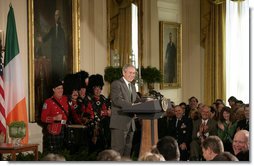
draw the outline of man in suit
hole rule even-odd
[[[216,160],[217,156],[221,153],[224,152],[224,146],[222,140],[217,136],[210,136],[208,137],[203,141],[201,146],[202,148],[203,156],[206,161],[211,161]]]
[[[160,139],[166,136],[171,136],[174,134],[172,133],[174,125],[173,124],[173,117],[175,117],[174,108],[170,108],[168,109],[167,109],[163,117],[159,119],[158,120],[158,138]]]
[[[179,145],[180,155],[180,160],[183,161],[187,161],[189,158],[189,152],[190,148],[189,146],[191,141],[192,129],[193,124],[191,119],[185,116],[183,116],[183,112],[184,114],[182,107],[178,105],[176,105],[174,109],[175,115],[175,116],[172,120],[172,134],[171,136],[175,138],[177,141]]]
[[[122,155],[120,156],[130,157],[130,156],[132,145],[133,134],[135,130],[135,122],[133,117],[134,116],[129,114],[122,111],[122,108],[126,107],[130,107],[135,102],[139,102],[140,100],[135,88],[135,85],[131,83],[133,81],[135,77],[136,71],[135,67],[133,65],[127,64],[128,65],[124,65],[122,71],[123,77],[118,80],[114,81],[111,85],[111,89],[110,93],[111,101],[112,101],[111,108],[112,113],[110,121],[111,135],[111,148],[117,151]]]
[[[238,122],[237,127],[237,131],[240,130],[245,130],[249,131],[249,113],[250,109],[249,111],[250,107],[249,109],[249,104],[245,104],[244,106],[244,110],[245,118],[239,121]]]
[[[200,160],[202,159],[201,144],[207,137],[213,135],[217,135],[217,130],[218,130],[216,121],[210,118],[210,114],[211,114],[210,110],[211,110],[209,106],[205,105],[201,107],[201,118],[197,120],[193,123],[192,140],[191,144],[190,145],[190,160]]]
[[[234,153],[234,154],[238,159],[240,161],[250,161],[249,158],[250,141],[249,140],[249,131],[245,130],[239,130],[239,132],[238,130],[234,136],[232,146]]]

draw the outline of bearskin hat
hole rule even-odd
[[[81,87],[81,83],[78,77],[78,75],[74,74],[67,74],[64,79],[64,94],[67,95],[71,95],[73,90],[79,90]]]
[[[99,86],[102,90],[102,88],[104,85],[103,76],[99,74],[95,74],[97,75],[91,75],[89,78],[89,83],[87,88],[87,92],[90,94],[94,93],[93,92],[93,87]]]
[[[54,79],[52,82],[52,86],[51,84],[52,88],[55,88],[61,85],[63,85],[63,81],[59,79]]]
[[[89,77],[89,73],[85,71],[82,70],[76,73],[76,74],[80,82],[81,86],[81,88],[86,88],[87,84],[86,86],[85,80]]]

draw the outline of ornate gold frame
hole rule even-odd
[[[32,122],[36,122],[36,113],[40,112],[40,110],[36,110],[35,103],[36,105],[35,86],[35,48],[34,50],[35,42],[35,33],[34,28],[35,22],[34,17],[35,19],[34,12],[34,0],[28,0],[28,35],[29,45],[28,43],[29,51],[29,58],[28,62],[29,68],[29,121]],[[79,71],[80,65],[80,13],[80,0],[70,0],[72,5],[71,4],[72,17],[71,15],[72,21],[71,19],[72,25],[72,46],[70,46],[72,50],[73,58],[72,68],[73,72]]]
[[[182,25],[179,23],[174,23],[170,22],[160,21],[159,25],[160,31],[160,69],[163,75],[163,81],[160,85],[160,88],[163,89],[175,88],[179,88],[181,87],[182,67]],[[176,58],[175,75],[176,77],[173,82],[167,82],[165,81],[165,77],[169,75],[166,74],[165,67],[167,62],[164,61],[166,61],[165,58],[168,40],[169,38],[169,32],[172,32],[173,38],[173,42],[175,42],[176,48]]]

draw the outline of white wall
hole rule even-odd
[[[182,0],[182,10],[183,40],[183,75],[182,80],[183,84],[182,91],[183,101],[187,101],[192,95],[198,98],[199,102],[203,102],[204,96],[203,91],[204,93],[204,51],[200,45],[200,0]]]

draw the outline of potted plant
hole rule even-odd
[[[115,67],[109,66],[105,68],[104,73],[104,80],[110,83],[110,84],[115,80],[120,79],[122,76],[122,67]]]
[[[26,125],[24,121],[15,121],[10,124],[9,125],[9,135],[12,139],[14,144],[17,145],[19,145],[21,140],[26,136]]]
[[[154,89],[154,83],[158,83],[162,82],[163,77],[162,76],[161,72],[157,68],[149,66],[145,68],[142,65],[141,72],[141,76],[144,82],[146,82],[148,86],[149,91],[150,90]]]

